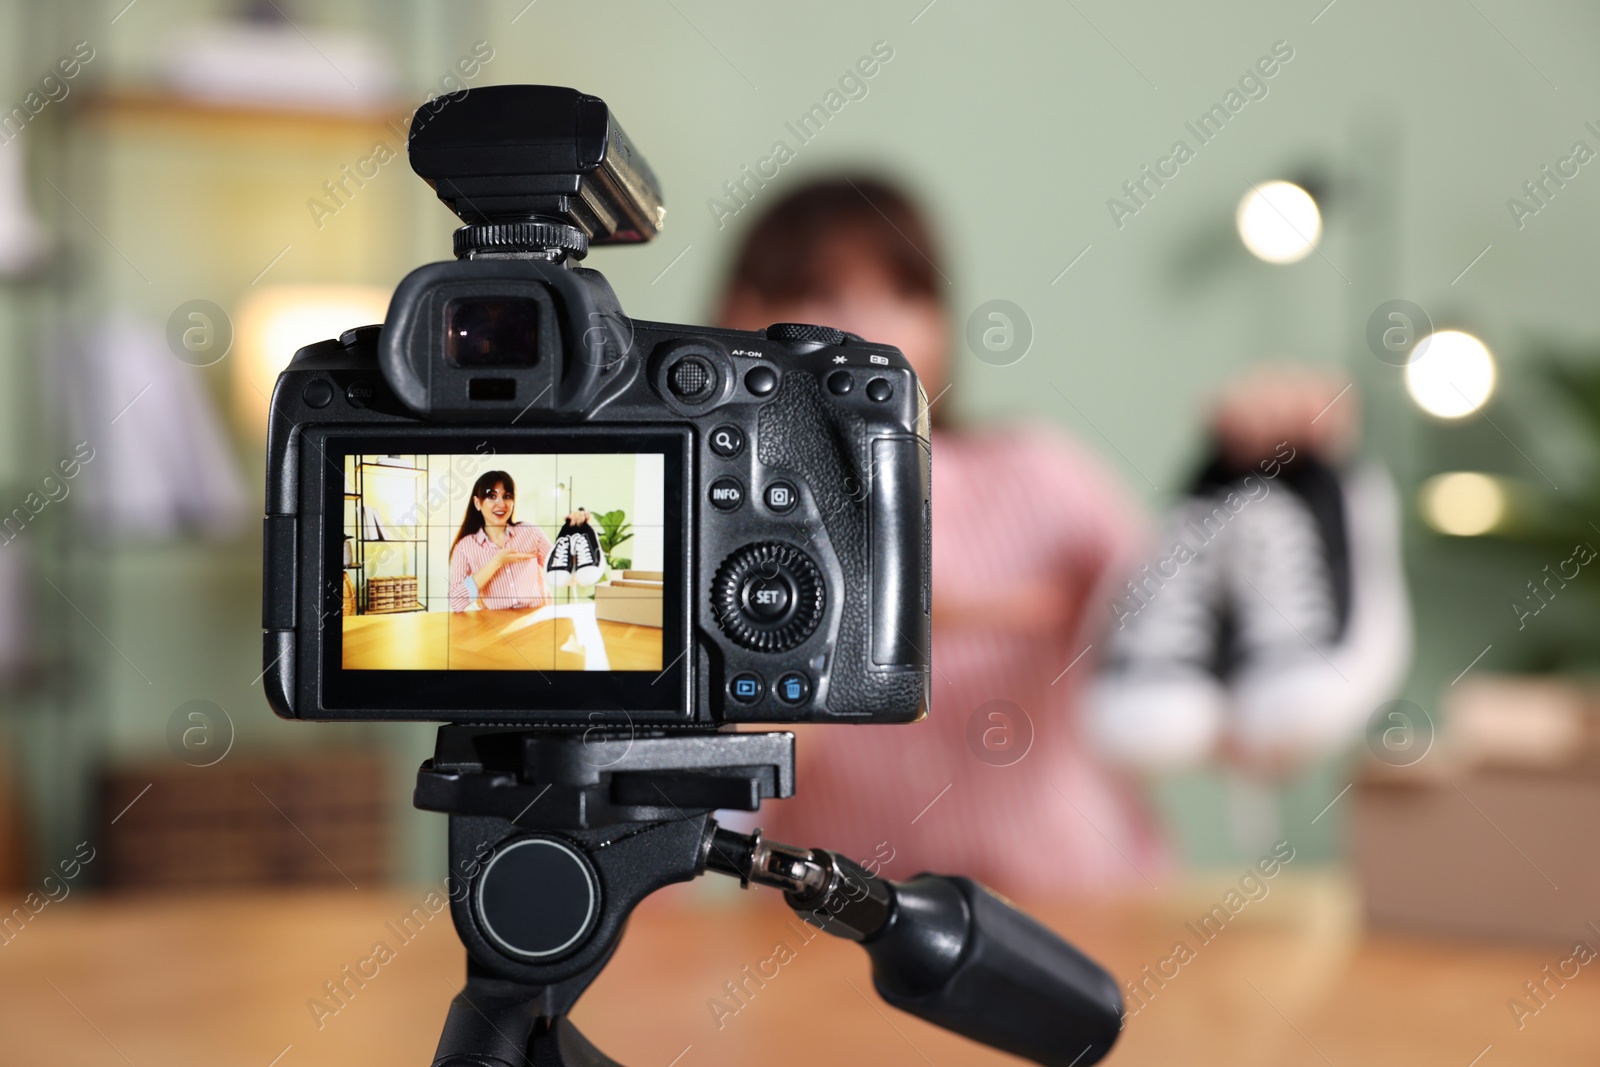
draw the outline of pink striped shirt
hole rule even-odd
[[[501,549],[481,530],[461,539],[450,553],[449,607],[452,612],[461,612],[478,603],[480,591],[485,609],[518,608],[536,608],[550,602],[544,571],[552,546],[548,536],[535,525],[514,523],[507,527],[507,548],[514,552],[533,552],[537,558],[505,564],[489,580],[487,589],[479,590],[471,577],[485,566]]]
[[[1142,548],[1141,525],[1124,493],[1093,458],[1054,432],[1012,429],[970,434],[936,433],[934,441],[933,585],[935,602],[1012,601],[1024,590],[1046,588],[1061,599],[1055,626],[936,625],[933,638],[931,711],[926,721],[909,725],[802,728],[796,798],[772,804],[757,817],[773,839],[808,847],[827,847],[861,860],[893,854],[884,876],[903,879],[924,870],[972,875],[1002,891],[1021,895],[1142,885],[1164,868],[1165,853],[1135,789],[1093,758],[1078,730],[1077,709],[1084,685],[1092,676],[1112,589]],[[1031,729],[1031,746],[1012,764],[1022,740]]]

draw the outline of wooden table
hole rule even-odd
[[[584,627],[568,617],[546,617],[551,609],[538,611],[510,609],[476,610],[466,612],[426,611],[344,617],[344,665],[350,669],[569,670],[586,670],[586,650],[574,641]],[[598,632],[610,670],[662,670],[662,629],[605,620],[588,621]],[[592,602],[576,606],[593,611]]]
[[[96,900],[80,894],[46,908],[0,951],[0,1063],[70,1067],[301,1067],[429,1064],[448,1002],[462,978],[463,955],[444,911],[401,941],[391,927],[425,892],[346,888],[340,891]],[[1571,950],[1475,945],[1361,933],[1348,886],[1336,878],[1295,872],[1282,874],[1267,897],[1247,907],[1131,1017],[1111,1064],[1345,1067],[1349,1065],[1592,1065],[1600,1054],[1600,963],[1586,967],[1518,1030],[1505,1002]],[[883,1006],[872,990],[865,956],[855,946],[823,936],[805,943],[775,894],[743,893],[721,881],[670,888],[642,906],[612,964],[580,1004],[575,1018],[596,1043],[629,1067],[825,1063],[926,1066],[1017,1063]],[[1190,921],[1221,899],[1226,886],[1217,882],[1119,902],[1043,904],[1034,911],[1126,978],[1165,958]],[[745,966],[768,958],[779,940],[795,948],[795,957],[718,1027],[708,1005]],[[395,948],[395,957],[318,1024],[309,1005],[344,968],[368,958],[379,939]]]

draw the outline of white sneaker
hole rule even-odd
[[[1118,626],[1110,632],[1104,666],[1088,694],[1085,728],[1101,754],[1116,763],[1146,771],[1168,770],[1200,763],[1210,756],[1221,733],[1228,698],[1217,673],[1223,632],[1221,552],[1205,519],[1212,514],[1213,500],[1192,496],[1174,511],[1155,562],[1144,567],[1120,591],[1111,609]]]
[[[1233,708],[1228,730],[1237,747],[1267,756],[1302,759],[1333,751],[1356,738],[1370,712],[1393,694],[1410,660],[1410,614],[1402,566],[1397,497],[1384,470],[1371,464],[1341,475],[1315,463],[1273,483],[1272,492],[1240,513],[1226,553],[1226,586],[1237,619],[1238,663],[1230,678]]]

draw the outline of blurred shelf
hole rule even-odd
[[[118,124],[128,122],[222,130],[237,136],[244,129],[251,133],[279,130],[316,128],[332,132],[355,132],[388,127],[393,123],[395,135],[403,137],[407,122],[415,106],[398,101],[391,106],[364,112],[336,111],[263,104],[259,105],[199,99],[156,89],[125,89],[83,95],[69,111],[75,119]]]
[[[426,610],[419,602],[411,605],[391,608],[368,609],[357,613],[363,615],[379,615],[403,613],[413,613]]]

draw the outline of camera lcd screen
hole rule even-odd
[[[524,299],[473,299],[450,300],[445,311],[446,325],[445,358],[453,366],[463,368],[530,367],[537,363],[540,308],[536,301]]]
[[[546,710],[618,707],[634,710],[677,710],[671,676],[684,648],[683,593],[682,445],[676,435],[476,435],[469,440],[328,440],[330,571],[338,574],[337,627],[324,623],[324,663],[335,669],[324,688],[325,706]]]

